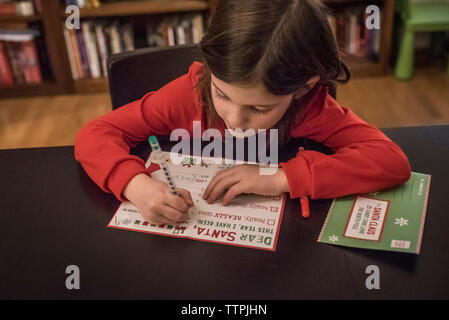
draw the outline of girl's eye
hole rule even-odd
[[[271,109],[259,109],[255,107],[250,107],[251,112],[253,112],[257,114],[265,114],[269,113]],[[230,99],[228,97],[221,94],[216,90],[214,92],[216,97],[221,100],[222,100],[226,101]]]
[[[228,99],[227,97],[222,95],[219,93],[217,92],[219,91],[215,91],[215,96],[221,100],[228,100]]]
[[[251,111],[258,114],[265,114],[269,113],[271,109],[259,109],[255,107],[251,107]]]

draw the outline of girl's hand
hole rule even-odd
[[[289,192],[288,182],[282,168],[278,168],[275,174],[271,175],[259,175],[259,167],[254,165],[240,165],[220,171],[210,182],[203,195],[203,199],[207,201],[210,204],[216,200],[220,194],[227,190],[227,191],[223,198],[222,205],[227,205],[233,198],[242,193],[251,193],[263,195],[281,195],[285,192]]]
[[[163,182],[151,179],[148,175],[141,173],[132,178],[123,191],[123,195],[137,207],[142,215],[148,222],[156,224],[173,224],[185,221],[188,217],[188,209],[194,205],[193,201],[190,194],[187,190],[180,188],[176,188],[180,196],[172,195],[167,184]]]

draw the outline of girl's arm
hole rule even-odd
[[[280,165],[283,169],[288,182],[291,197],[311,196],[311,198],[332,198],[351,194],[372,192],[400,184],[408,180],[410,176],[410,165],[402,150],[379,130],[363,121],[350,110],[339,106],[335,100],[327,94],[327,88],[321,87],[308,105],[304,119],[292,132],[293,137],[304,137],[323,144],[336,152],[332,155],[327,155],[314,151],[309,150],[299,151],[296,157]]]
[[[145,162],[141,158],[129,154],[130,148],[136,146],[139,142],[144,141],[151,135],[169,135],[173,128],[191,128],[192,120],[200,114],[197,107],[196,95],[193,91],[199,65],[195,62],[190,68],[188,73],[174,80],[159,90],[147,94],[139,100],[132,102],[113,111],[108,114],[90,122],[78,133],[75,143],[75,157],[81,164],[92,180],[104,191],[111,192],[121,201],[126,200],[122,194],[125,187],[132,178],[140,173],[146,173]]]

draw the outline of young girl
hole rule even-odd
[[[75,156],[92,179],[106,192],[111,192],[120,200],[128,200],[135,204],[145,218],[152,223],[175,223],[186,219],[188,208],[194,205],[189,191],[178,188],[180,196],[172,195],[166,183],[151,179],[145,169],[143,160],[128,153],[131,147],[153,135],[169,135],[173,129],[183,128],[192,133],[192,121],[201,121],[203,130],[216,127],[224,136],[225,129],[279,129],[280,144],[293,137],[304,137],[323,144],[336,152],[332,156],[309,150],[297,152],[297,156],[281,164],[275,175],[260,175],[257,167],[242,165],[222,171],[213,178],[203,194],[203,199],[211,203],[224,193],[222,204],[226,206],[237,194],[248,193],[278,195],[288,192],[291,197],[331,198],[356,193],[366,193],[397,185],[406,181],[410,175],[410,167],[404,152],[380,131],[362,120],[349,110],[339,105],[328,93],[328,88],[339,82],[348,82],[350,73],[340,60],[334,38],[328,24],[324,7],[317,0],[226,0],[220,2],[206,34],[199,45],[205,62],[194,62],[187,73],[156,91],[148,93],[139,100],[130,103],[90,123],[79,132],[75,144]]]

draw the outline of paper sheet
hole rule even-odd
[[[430,187],[431,175],[423,173],[412,172],[409,180],[402,185],[364,195],[352,195],[334,199],[332,203],[327,217],[323,225],[318,241],[323,243],[367,249],[393,251],[419,254],[422,240]]]
[[[227,206],[221,206],[221,197],[214,204],[209,204],[202,199],[202,195],[207,186],[217,172],[233,165],[224,164],[224,159],[218,159],[221,164],[217,164],[217,159],[193,157],[189,156],[183,159],[182,164],[174,165],[171,161],[167,161],[168,166],[177,187],[189,190],[195,205],[189,211],[190,218],[185,222],[175,225],[155,225],[148,222],[143,218],[136,207],[130,202],[126,201],[121,204],[110,222],[108,227],[168,236],[178,237],[237,246],[275,251],[286,196],[264,196],[253,194],[242,194],[233,199]],[[165,182],[161,169],[150,174],[152,178]],[[151,164],[152,158],[151,155],[147,162],[147,167]],[[169,153],[165,153],[166,159],[170,159]]]

